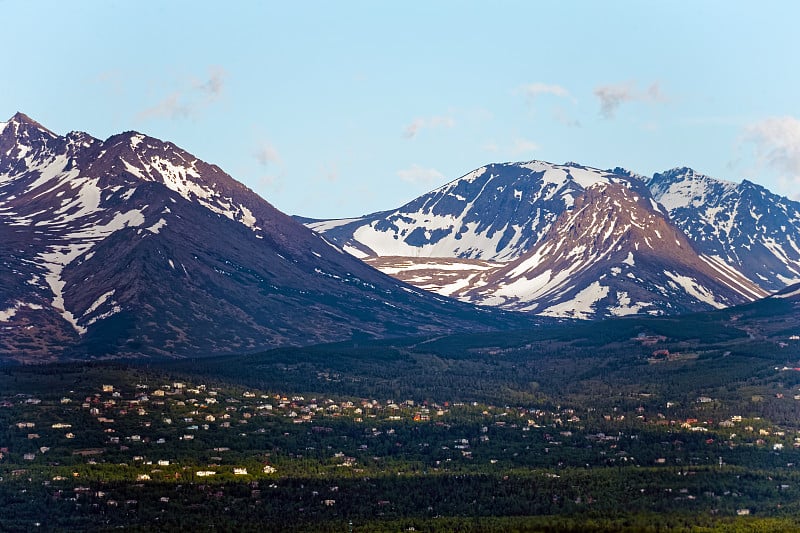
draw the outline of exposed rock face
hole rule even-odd
[[[198,355],[249,351],[276,346],[348,339],[354,336],[385,336],[488,328],[521,323],[518,317],[485,311],[416,290],[365,265],[277,209],[216,167],[200,160],[172,144],[129,131],[102,141],[76,131],[62,137],[19,113],[0,128],[0,356],[26,361],[116,355]]]
[[[685,168],[648,179],[620,168],[606,171],[573,164],[555,165],[538,161],[484,166],[397,209],[350,220],[305,222],[382,271],[425,289],[474,303],[556,316],[590,318],[638,313],[667,314],[726,306],[758,298],[798,277],[800,270],[800,220],[796,204],[746,182],[739,186],[702,177]]]
[[[576,200],[573,208],[562,214],[541,242],[524,256],[491,273],[475,288],[462,293],[464,299],[548,315],[590,318],[640,313],[669,314],[733,305],[766,296],[767,292],[724,265],[699,255],[685,235],[655,205],[647,190],[634,190],[619,184],[599,183],[588,188]]]
[[[762,187],[746,180],[739,184],[714,179],[687,168],[679,168],[655,175],[647,182],[655,198],[668,209],[673,222],[686,233],[701,253],[718,258],[741,272],[764,289],[774,291],[800,280],[800,203],[774,194]]]

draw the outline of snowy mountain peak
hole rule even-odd
[[[109,354],[190,355],[252,351],[281,345],[349,339],[353,335],[373,336],[443,332],[465,327],[483,329],[495,320],[506,322],[505,313],[491,313],[415,290],[361,263],[275,208],[214,165],[203,162],[177,146],[132,131],[101,141],[79,131],[59,136],[22,117],[13,117],[1,131],[0,143],[0,355],[30,361],[66,356],[99,357]]]
[[[800,280],[800,203],[775,195],[764,188],[746,180],[739,184],[712,178],[685,167],[654,175],[647,183],[656,200],[668,209],[671,219],[689,237],[700,252],[725,263],[747,275],[749,279],[768,290],[778,290],[787,284]]]
[[[491,273],[459,296],[468,301],[553,316],[577,318],[592,318],[636,313],[665,314],[740,303],[766,294],[743,277],[728,273],[730,280],[720,283],[717,268],[698,256],[684,234],[670,223],[663,213],[655,209],[650,195],[616,183],[595,183],[576,199],[574,208],[562,213],[543,240],[524,256]]]
[[[771,218],[760,211],[792,210],[786,202],[769,200],[764,188],[718,181],[687,168],[678,168],[647,178],[620,167],[605,171],[571,162],[561,165],[538,161],[485,165],[395,210],[349,220],[308,222],[309,226],[382,270],[410,283],[470,302],[551,315],[585,318],[636,313],[671,313],[725,306],[764,296],[767,278],[778,284],[795,276],[798,240],[780,241],[774,221],[758,243],[740,243],[751,248],[766,247],[773,256],[782,254],[789,258],[781,267],[754,276],[750,267],[767,255],[760,253],[748,262],[742,248],[723,250],[728,234],[741,231],[735,221],[746,212],[765,224]],[[744,209],[758,198],[767,201],[762,208]],[[708,224],[707,232],[694,232],[692,224]],[[691,210],[684,222],[679,215],[681,205]],[[791,231],[796,231],[799,223],[790,221]]]
[[[574,200],[585,188],[597,183],[621,183],[632,189],[645,189],[643,182],[628,176],[576,164],[558,165],[540,161],[494,164],[481,167],[426,194],[393,211],[387,211],[345,221],[308,221],[307,225],[358,257],[383,256],[440,257],[492,260],[510,260],[518,257],[541,239],[560,213],[572,207]]]
[[[30,127],[55,135],[54,133],[44,126],[27,115],[21,112],[16,112],[7,123],[25,127]]]

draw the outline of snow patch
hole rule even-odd
[[[595,311],[595,304],[600,300],[606,297],[609,292],[609,287],[601,285],[598,280],[591,284],[576,294],[571,300],[565,301],[545,309],[541,314],[543,315],[557,317],[568,317],[582,319],[591,319]]]
[[[370,256],[358,248],[350,245],[345,245],[343,248],[344,251],[353,256],[359,259],[363,259]]]
[[[632,267],[636,265],[635,264],[633,253],[629,250],[627,258],[621,262],[628,265]]]
[[[307,223],[306,226],[314,231],[319,232],[325,232],[334,228],[358,221],[363,219],[357,218],[350,218],[348,219],[341,219],[321,221],[317,222]]]
[[[131,137],[130,142],[130,144],[131,148],[135,150],[140,143],[144,140],[144,136],[140,134],[135,134]]]
[[[126,160],[124,158],[120,158],[122,162],[125,167],[126,171],[139,178],[143,180],[147,179],[143,173],[141,169],[131,164]]]
[[[81,318],[85,317],[90,314],[94,312],[99,307],[109,298],[115,293],[115,289],[112,289],[99,297],[83,314]]]
[[[800,286],[796,289],[788,293],[782,294],[776,294],[772,295],[772,297],[781,298],[792,298],[798,296],[800,296]]]
[[[617,294],[618,305],[609,307],[611,314],[615,316],[625,316],[639,314],[644,308],[652,306],[652,304],[648,302],[637,302],[632,304],[628,293],[624,291],[619,291]]]
[[[255,223],[256,225],[256,218],[253,214],[246,206],[240,205],[239,208],[242,214],[241,218],[241,222],[246,226],[252,229],[257,229]]]
[[[157,223],[145,229],[155,234],[158,234],[160,229],[166,226],[167,224],[166,220],[162,218],[160,218]]]
[[[681,288],[688,294],[699,300],[708,304],[717,309],[721,309],[727,307],[722,303],[717,301],[711,291],[699,284],[697,281],[690,277],[667,271],[663,273],[672,280],[675,284]]]
[[[44,307],[38,304],[22,302],[23,301],[17,301],[12,307],[5,310],[0,310],[0,322],[6,322],[13,318],[19,310],[23,308],[27,308],[35,310],[40,310]]]

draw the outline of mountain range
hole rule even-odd
[[[800,279],[800,205],[745,180],[739,185],[701,175],[688,168],[677,168],[648,178],[620,168],[602,170],[573,163],[561,165],[536,161],[488,165],[473,171],[398,208],[351,219],[303,221],[346,250],[387,273],[425,289],[473,303],[560,317],[598,318],[639,313],[658,315],[719,308],[753,301]]]
[[[479,330],[532,324],[528,318],[475,307],[418,290],[369,267],[278,210],[216,166],[204,162],[172,144],[134,132],[121,133],[102,141],[77,131],[61,137],[20,112],[0,127],[0,357],[24,361],[44,361],[56,358],[118,356],[182,356],[253,351],[276,346],[306,344],[344,339]]]
[[[681,168],[645,177],[620,168],[602,170],[573,163],[558,165],[539,161],[486,165],[396,209],[344,220],[295,219],[283,213],[220,169],[169,143],[133,131],[100,140],[79,131],[60,136],[20,112],[0,126],[0,358],[25,361],[116,356],[190,356],[250,352],[277,346],[305,345],[340,340],[521,328],[555,319],[589,319],[635,314],[665,315],[728,307],[757,300],[800,279],[800,205],[747,181],[737,186]]]

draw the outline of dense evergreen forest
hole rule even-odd
[[[778,303],[737,314],[711,313],[676,319],[633,319],[490,334],[351,342],[230,357],[170,361],[90,362],[0,368],[0,531],[128,529],[132,530],[397,531],[789,531],[800,529],[800,344],[796,337],[797,318]]]

